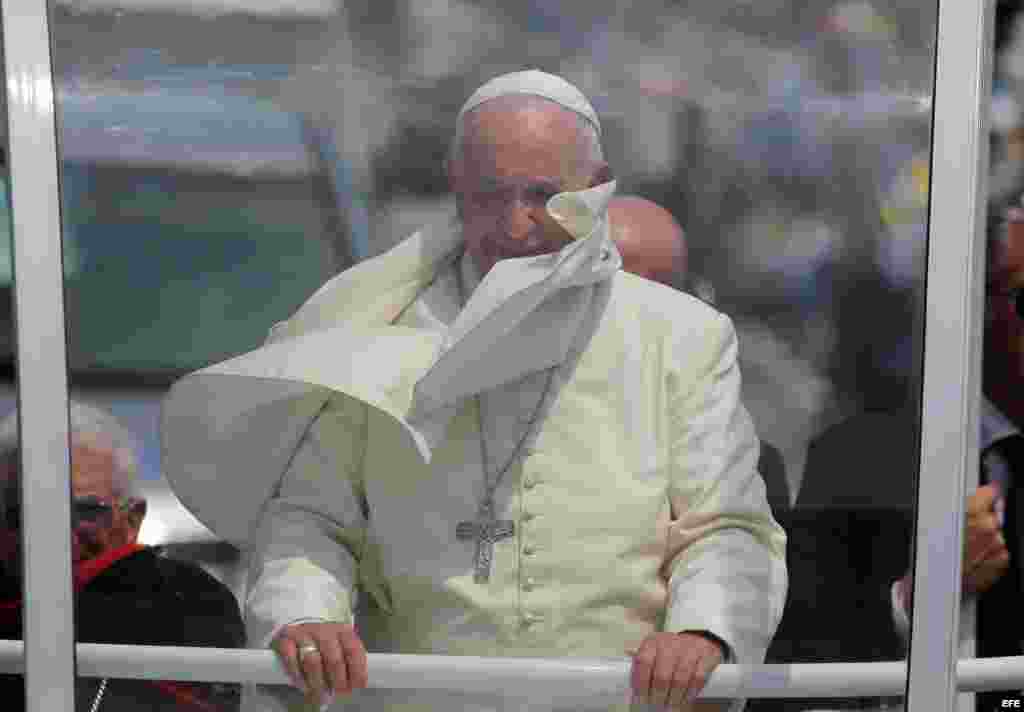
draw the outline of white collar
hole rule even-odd
[[[594,304],[592,290],[575,288],[607,287],[622,261],[610,237],[605,210],[615,190],[615,181],[581,191],[557,194],[547,204],[548,213],[575,239],[556,253],[499,261],[482,279],[449,329],[434,364],[416,383],[410,417],[415,421],[430,417],[429,413],[452,405],[462,399],[562,363],[590,304]],[[463,259],[461,269],[474,271],[471,260]]]

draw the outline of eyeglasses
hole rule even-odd
[[[93,526],[105,526],[110,524],[117,501],[110,501],[94,496],[75,497],[71,503],[71,528],[75,529],[84,525]],[[8,492],[8,502],[4,510],[4,518],[3,525],[9,529],[19,529],[21,522],[21,503]]]
[[[116,503],[93,496],[88,496],[73,499],[71,509],[72,528],[76,528],[82,524],[110,524]]]
[[[1019,287],[999,292],[990,292],[989,296],[996,297],[1002,297],[1010,300],[1013,306],[1016,316],[1021,319],[1024,319],[1024,287]]]

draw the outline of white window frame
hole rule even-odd
[[[956,709],[956,663],[959,653],[961,551],[965,495],[977,483],[980,398],[986,204],[988,161],[988,117],[995,3],[939,0],[933,114],[922,419],[914,568],[914,600],[910,647],[907,712]]]
[[[71,579],[68,405],[59,189],[50,41],[46,2],[30,0],[6,0],[2,4],[5,72],[6,76],[14,272],[20,275],[14,293],[15,311],[23,523],[22,531],[26,701],[27,712],[74,709],[74,662]]]

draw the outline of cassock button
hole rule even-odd
[[[522,586],[524,591],[528,591],[527,592],[535,590],[537,587],[537,579],[530,577],[525,579]]]
[[[534,520],[538,516],[534,513],[530,512],[525,512],[522,516],[523,522],[529,522]]]
[[[536,479],[532,477],[529,477],[524,480],[523,485],[524,489],[528,490],[532,490],[536,487],[538,483]]]
[[[543,620],[539,615],[531,613],[525,613],[522,618],[521,623],[524,628],[529,628],[539,623]]]
[[[537,548],[531,545],[526,545],[523,549],[523,554],[526,556],[534,556],[537,552]]]

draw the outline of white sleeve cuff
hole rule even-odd
[[[293,620],[279,625],[273,628],[271,632],[265,638],[257,647],[262,648],[269,648],[272,642],[282,630],[290,626],[305,623],[321,622],[322,623],[331,622],[324,619],[312,617],[306,617]]]

